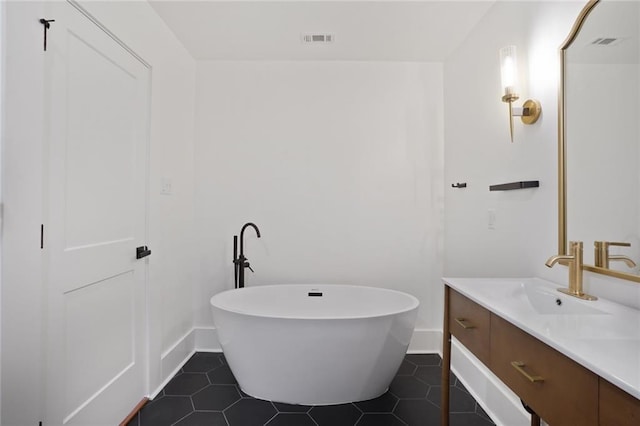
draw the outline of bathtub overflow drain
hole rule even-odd
[[[556,305],[561,306],[562,304],[562,300],[558,298],[557,298],[555,302],[556,302]]]

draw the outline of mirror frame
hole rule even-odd
[[[558,253],[561,255],[567,255],[567,197],[566,154],[565,109],[566,57],[566,51],[575,40],[588,16],[601,0],[589,0],[580,13],[575,22],[568,36],[562,44],[559,50],[560,54],[560,75],[558,105]],[[640,283],[640,275],[636,275],[590,265],[583,265],[583,270],[628,280]]]

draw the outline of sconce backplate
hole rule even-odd
[[[536,122],[540,116],[541,112],[541,105],[539,101],[533,99],[529,99],[524,102],[523,107],[523,114],[521,117],[522,122],[525,124],[532,124]]]

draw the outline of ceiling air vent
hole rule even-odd
[[[321,44],[332,43],[334,40],[334,34],[302,34],[302,42],[305,44]]]
[[[599,37],[601,38],[597,38],[591,42],[591,45],[606,46],[611,46],[619,43],[623,40],[622,38],[612,37]]]

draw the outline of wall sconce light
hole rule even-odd
[[[511,142],[513,142],[513,116],[520,116],[523,124],[534,124],[538,119],[541,112],[541,106],[538,100],[530,99],[525,101],[522,107],[512,107],[512,103],[519,98],[517,91],[517,67],[516,46],[508,46],[500,49],[501,78],[503,94],[502,101],[509,104],[509,113]]]

